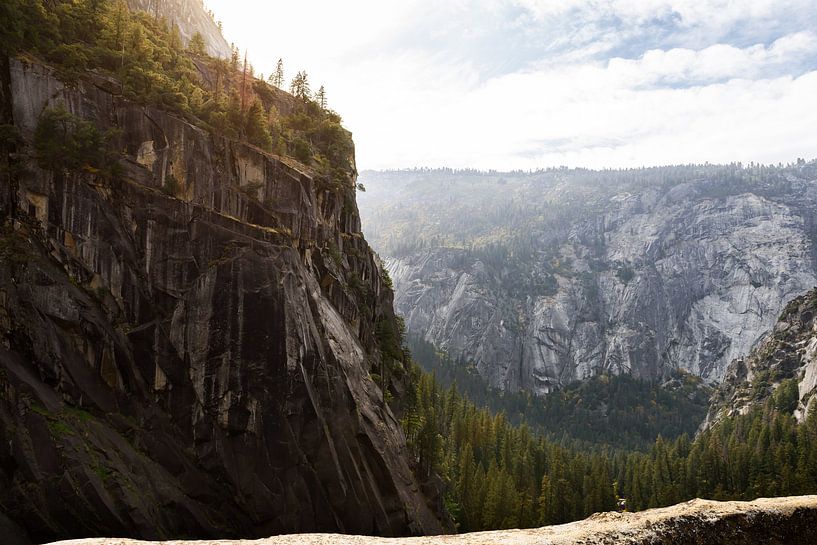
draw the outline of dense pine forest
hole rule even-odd
[[[677,369],[664,381],[652,382],[626,375],[603,375],[576,382],[547,396],[538,397],[524,391],[514,393],[501,391],[492,387],[480,376],[473,364],[466,361],[455,361],[426,341],[409,336],[408,346],[415,360],[421,368],[433,375],[442,388],[453,387],[478,407],[485,407],[495,414],[504,413],[512,425],[527,424],[532,430],[558,442],[566,441],[591,447],[600,445],[631,450],[648,450],[660,434],[666,439],[674,439],[684,434],[693,436],[706,415],[712,390],[701,379]]]
[[[724,420],[691,440],[687,433],[671,441],[660,436],[646,453],[599,447],[589,450],[569,442],[554,442],[534,433],[528,425],[514,426],[503,413],[495,415],[462,397],[454,386],[444,391],[432,375],[415,368],[415,400],[402,420],[419,470],[429,477],[436,471],[445,479],[447,505],[461,531],[548,525],[577,520],[596,512],[614,510],[618,498],[626,498],[629,511],[664,506],[699,497],[721,500],[804,494],[817,491],[817,418],[813,414],[799,426],[792,414],[792,388],[781,387],[764,405],[753,408],[748,414]]]

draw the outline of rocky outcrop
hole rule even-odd
[[[695,500],[667,508],[651,510],[639,513],[608,513],[596,514],[583,521],[563,525],[527,530],[509,530],[441,537],[409,538],[397,541],[366,537],[327,535],[282,536],[253,542],[253,545],[520,545],[753,545],[811,545],[813,541],[813,529],[817,521],[817,495],[788,498],[762,499],[751,502],[722,502]],[[67,542],[59,545],[148,545],[122,539],[100,539]],[[236,541],[202,542],[198,545],[238,545]],[[184,545],[178,541],[171,545]]]
[[[209,54],[215,57],[229,58],[232,52],[231,48],[224,37],[218,24],[204,5],[203,0],[126,0],[130,9],[144,11],[158,18],[164,18],[171,24],[177,27],[186,44],[196,33],[200,33],[204,39]]]
[[[119,129],[115,146],[123,155],[123,175],[110,180],[91,170],[71,173],[44,171],[22,154],[25,170],[18,178],[17,216],[0,235],[0,510],[28,531],[34,542],[95,535],[126,535],[145,538],[190,537],[260,537],[283,532],[334,531],[387,535],[442,532],[443,528],[407,463],[403,432],[368,371],[379,364],[377,324],[394,319],[391,293],[382,280],[381,266],[361,235],[352,179],[342,189],[296,163],[209,133],[170,113],[130,102],[106,91],[106,80],[94,78],[67,89],[45,67],[12,61],[9,74],[15,126],[28,143],[44,108],[59,105],[104,129]],[[392,395],[400,395],[400,376],[395,372]]]
[[[372,195],[360,201],[365,230],[384,259],[394,281],[397,311],[405,317],[409,335],[419,335],[455,357],[476,363],[480,373],[496,387],[540,393],[601,373],[627,373],[651,379],[664,377],[669,369],[682,368],[709,381],[720,381],[732,359],[745,355],[772,326],[786,302],[817,284],[813,214],[817,207],[817,189],[808,170],[766,174],[762,183],[729,184],[716,178],[714,168],[693,181],[650,183],[655,171],[592,174],[586,172],[503,175],[442,176],[432,186],[433,173],[406,173],[403,185],[370,174],[360,177]],[[421,239],[412,246],[399,242],[418,232]]]
[[[709,413],[702,427],[708,427],[722,418],[746,413],[751,407],[762,404],[773,397],[778,409],[791,413],[800,421],[813,412],[817,399],[817,306],[817,288],[789,302],[773,328],[762,343],[744,357],[735,359],[727,370],[725,379],[713,396]]]

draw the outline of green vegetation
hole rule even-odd
[[[342,120],[337,113],[321,109],[317,103],[308,100],[301,103],[295,113],[281,119],[280,125],[275,127],[274,132],[281,135],[287,143],[289,152],[297,159],[317,167],[321,171],[330,175],[332,184],[337,187],[347,185],[350,173],[355,170],[352,162],[354,148],[350,135],[341,125]]]
[[[269,80],[268,79],[269,84],[279,89],[283,88],[284,82],[284,71],[283,60],[279,58],[276,65],[276,69],[274,73],[270,75]]]
[[[0,262],[14,266],[27,267],[29,263],[38,258],[38,254],[33,249],[30,243],[22,233],[13,229],[11,225],[0,225]]]
[[[745,415],[724,420],[692,441],[685,434],[671,441],[659,436],[647,452],[629,452],[603,448],[586,451],[567,441],[559,444],[534,433],[527,425],[513,426],[504,414],[494,415],[462,397],[454,387],[443,391],[433,377],[414,367],[412,381],[415,390],[402,421],[418,476],[426,478],[438,472],[447,484],[446,502],[461,531],[557,524],[585,517],[595,512],[615,509],[617,496],[626,498],[630,510],[670,505],[696,497],[747,500],[762,496],[793,495],[817,492],[817,416],[812,415],[801,425],[770,401]]]
[[[118,155],[113,144],[116,134],[115,130],[103,133],[93,124],[69,113],[62,107],[45,110],[40,118],[34,137],[34,146],[38,163],[42,168],[57,171],[72,171],[83,170],[91,172],[100,172],[114,177],[119,171]]]
[[[106,482],[110,480],[114,475],[114,471],[96,460],[93,466],[92,464],[92,469],[101,481]]]
[[[52,419],[48,421],[48,426],[52,436],[57,437],[63,437],[74,434],[74,430],[65,422],[60,420]]]
[[[361,179],[368,189],[363,206],[369,241],[382,255],[401,258],[417,253],[445,249],[444,256],[458,259],[449,265],[459,271],[483,266],[495,293],[518,298],[552,295],[556,290],[556,277],[572,277],[576,272],[568,257],[572,245],[579,244],[590,251],[579,256],[596,273],[612,265],[605,261],[607,238],[611,226],[604,224],[623,207],[636,205],[650,209],[649,198],[628,203],[631,196],[663,195],[670,202],[693,191],[698,198],[722,199],[748,192],[779,201],[793,199],[804,183],[817,175],[817,162],[788,165],[729,164],[725,165],[685,165],[612,171],[558,168],[529,172],[510,172],[440,169],[421,169],[364,173]],[[611,271],[623,284],[635,279],[637,263],[620,263]]]
[[[412,339],[409,344],[413,357],[426,371],[434,374],[441,387],[447,388],[454,385],[462,395],[479,407],[485,407],[495,414],[504,413],[508,421],[515,425],[525,424],[534,431],[555,441],[579,443],[592,447],[603,446],[634,450],[648,450],[658,436],[673,439],[684,434],[693,435],[706,415],[711,391],[697,378],[678,370],[663,384],[652,383],[626,375],[619,376],[601,375],[589,380],[577,382],[547,396],[537,397],[527,392],[507,393],[491,387],[479,374],[474,366],[464,361],[456,362],[430,344],[420,339]]]
[[[123,0],[11,0],[0,7],[4,25],[0,32],[0,43],[8,54],[27,54],[53,65],[57,76],[70,86],[96,73],[113,77],[120,85],[120,91],[128,99],[175,112],[216,133],[246,141],[264,150],[294,157],[323,174],[335,184],[350,184],[354,170],[352,159],[353,148],[350,134],[342,128],[340,117],[315,102],[309,93],[305,73],[301,73],[298,99],[282,93],[267,83],[254,78],[247,62],[240,70],[237,57],[229,61],[208,57],[202,35],[195,35],[185,49],[178,28],[166,21],[141,12],[131,12]],[[77,168],[78,158],[71,155],[66,164],[57,164],[53,153],[44,153],[43,158],[50,168]],[[83,134],[87,127],[75,120],[69,120],[83,143],[85,137],[103,137],[97,134]],[[54,114],[48,123],[65,125],[69,121]],[[81,146],[76,152],[90,151]]]
[[[621,282],[626,284],[630,282],[635,276],[635,271],[629,266],[624,266],[619,268],[616,275]]]
[[[195,55],[200,56],[206,56],[206,45],[203,36],[197,31],[192,37],[188,45],[188,51]]]
[[[170,196],[175,197],[179,196],[181,189],[181,185],[175,176],[170,172],[166,177],[164,183],[162,187],[162,191],[166,194]]]

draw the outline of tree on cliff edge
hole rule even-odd
[[[206,55],[206,45],[203,37],[200,32],[196,32],[192,37],[188,45],[188,50],[193,54],[202,56]]]
[[[269,82],[274,86],[280,89],[284,86],[284,69],[283,62],[280,57],[277,62],[276,69],[274,74],[270,75]]]
[[[299,71],[293,79],[290,86],[290,93],[294,96],[303,100],[309,99],[310,95],[310,88],[308,80],[308,74],[304,71]]]
[[[315,100],[321,108],[325,110],[327,107],[327,100],[325,88],[322,84],[321,86],[315,95]]]

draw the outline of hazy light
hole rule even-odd
[[[325,84],[330,106],[341,114],[356,137],[359,168],[393,168],[413,166],[444,166],[506,169],[557,166],[619,167],[694,162],[776,162],[817,156],[817,108],[812,107],[817,93],[817,7],[814,0],[607,0],[454,0],[443,2],[426,0],[337,2],[310,0],[293,2],[210,0],[206,3],[224,23],[226,36],[248,52],[257,72],[270,73],[281,56],[289,79],[299,69],[308,71],[313,88]]]

